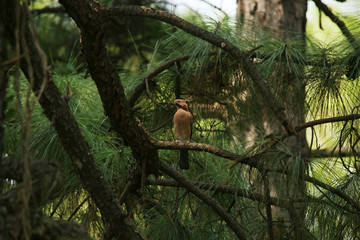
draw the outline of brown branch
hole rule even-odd
[[[203,143],[181,142],[177,142],[163,141],[153,140],[153,144],[159,149],[168,149],[181,150],[183,149],[195,151],[206,152],[213,154],[220,157],[235,161],[236,163],[240,163],[245,164],[251,167],[253,167],[262,171],[268,170],[278,172],[284,172],[280,169],[272,169],[259,161],[262,155],[262,154],[255,158],[255,156],[245,157],[235,153],[207,144]]]
[[[344,121],[355,120],[360,118],[360,114],[350,114],[352,115],[347,115],[343,116],[335,117],[320,119],[308,122],[301,125],[297,126],[294,128],[296,132],[299,132],[304,129],[318,125],[323,124],[335,122]],[[252,156],[240,157],[236,159],[232,159],[234,160],[234,162],[232,166],[233,167],[238,164],[241,163],[253,162],[255,160],[260,158],[276,145],[281,142],[288,137],[289,137],[289,134],[285,134],[278,138],[273,140],[272,142],[268,144],[268,146],[259,152]]]
[[[244,231],[240,226],[226,210],[215,200],[206,194],[200,189],[194,185],[192,183],[179,173],[174,170],[169,166],[165,164],[160,162],[159,167],[161,171],[173,178],[180,184],[183,186],[209,206],[222,218],[233,231],[239,239],[247,239],[246,235]]]
[[[198,143],[184,143],[161,141],[154,141],[154,145],[155,145],[160,149],[174,149],[179,150],[184,149],[196,151],[201,151],[206,152],[228,159],[232,160],[236,160],[240,163],[242,163],[257,169],[262,172],[269,171],[274,172],[278,172],[287,175],[293,174],[289,170],[283,169],[275,169],[268,166],[260,161],[263,154],[257,154],[251,157],[244,157],[232,152],[215,147],[210,145]],[[345,193],[322,182],[307,175],[305,175],[305,180],[321,187],[340,197],[341,198],[352,205],[356,210],[360,211],[360,205],[349,196]]]
[[[301,125],[295,127],[296,132],[298,132],[306,128],[307,128],[322,124],[329,123],[344,121],[349,121],[353,120],[360,119],[360,114],[350,114],[352,115],[347,115],[335,117],[320,119],[308,122]]]
[[[8,70],[13,66],[22,58],[26,55],[22,54],[20,54],[20,55],[8,60],[2,62],[2,66],[6,72]]]
[[[96,85],[104,107],[105,115],[109,117],[112,129],[114,129],[118,135],[122,137],[131,148],[133,156],[137,162],[137,166],[142,166],[142,161],[147,161],[147,174],[152,173],[157,173],[157,163],[159,160],[157,150],[152,144],[150,140],[151,136],[146,133],[144,128],[141,123],[135,117],[134,113],[128,104],[125,96],[124,89],[116,69],[107,54],[106,44],[103,38],[106,25],[103,18],[100,5],[92,0],[81,0],[77,1],[67,0],[61,0],[60,2],[65,8],[67,12],[72,18],[80,29],[82,38],[81,40],[82,54],[88,66],[89,71]],[[140,181],[141,175],[141,171],[139,168],[136,172]]]
[[[341,20],[335,15],[332,12],[321,0],[313,0],[316,5],[319,9],[325,13],[325,15],[329,17],[339,28],[350,43],[356,50],[359,47],[355,38],[348,29],[343,21]]]
[[[241,156],[235,153],[225,150],[216,147],[208,144],[202,143],[182,142],[163,141],[153,140],[153,144],[159,149],[165,149],[184,150],[182,149],[197,151],[207,152],[215,155],[218,156],[232,160],[238,159]]]
[[[144,7],[130,6],[121,6],[117,7],[104,7],[101,9],[104,17],[109,19],[113,16],[121,15],[122,16],[139,16],[157,19],[177,27],[192,35],[208,42],[220,48],[231,55],[243,67],[245,71],[251,78],[267,105],[271,108],[278,119],[290,135],[295,134],[295,131],[287,118],[283,107],[271,91],[265,80],[257,70],[255,66],[244,52],[241,51],[230,42],[222,38],[215,34],[194,25],[174,15],[167,12]]]

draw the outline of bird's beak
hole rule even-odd
[[[169,104],[171,104],[181,108],[182,107],[179,103],[173,102],[169,102]]]

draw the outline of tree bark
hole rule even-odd
[[[257,25],[267,27],[284,41],[293,40],[304,41],[306,21],[307,1],[303,0],[296,1],[290,0],[279,1],[277,0],[237,0],[238,5],[237,14],[238,21],[245,22],[243,26],[245,29],[249,28],[256,31]],[[303,86],[299,88],[295,86],[294,75],[288,72],[279,80],[285,82],[289,85],[289,94],[283,105],[290,120],[292,125],[295,126],[303,124],[305,120],[305,90]],[[291,181],[287,176],[284,180],[284,175],[280,175],[272,172],[269,176],[270,187],[272,196],[287,199],[293,199],[302,198],[305,191],[305,182],[301,177],[296,181]],[[295,157],[287,160],[287,168],[291,171],[296,164],[295,161],[303,161],[308,148],[304,130],[284,141],[285,148]],[[305,205],[302,203],[293,205],[294,211],[287,211],[283,209],[273,207],[274,215],[279,216],[285,220],[291,220],[292,225],[297,239],[301,238],[300,230],[304,223],[305,211]],[[274,133],[281,130],[277,124],[269,124],[270,120],[264,117],[264,128],[269,133]],[[305,168],[303,168],[299,176],[305,176]],[[294,101],[291,99],[298,99],[298,106],[293,105]],[[289,181],[290,186],[283,186],[285,181]]]
[[[150,135],[146,133],[143,126],[136,118],[126,99],[123,87],[118,74],[113,64],[107,55],[107,50],[105,45],[104,36],[105,27],[107,23],[101,14],[101,6],[94,1],[83,1],[60,0],[60,2],[65,8],[67,12],[75,21],[81,31],[81,44],[83,56],[88,66],[89,71],[98,89],[105,111],[105,115],[109,117],[112,128],[120,135],[131,148],[134,156],[137,161],[138,166],[142,166],[144,160],[146,164],[146,169],[148,173],[157,173],[158,157],[157,150],[151,143]]]

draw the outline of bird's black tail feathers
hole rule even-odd
[[[188,154],[188,150],[180,150],[180,162],[179,160],[180,169],[189,169],[189,163]]]

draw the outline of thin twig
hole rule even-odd
[[[67,220],[68,221],[70,221],[80,209],[90,198],[90,196],[89,196],[87,197],[86,197],[72,213]]]
[[[166,111],[167,111],[169,110],[162,105],[164,104],[161,104],[154,99],[150,92],[148,82],[148,78],[145,78],[146,88],[147,93],[152,102],[156,104],[156,105],[160,107]]]

